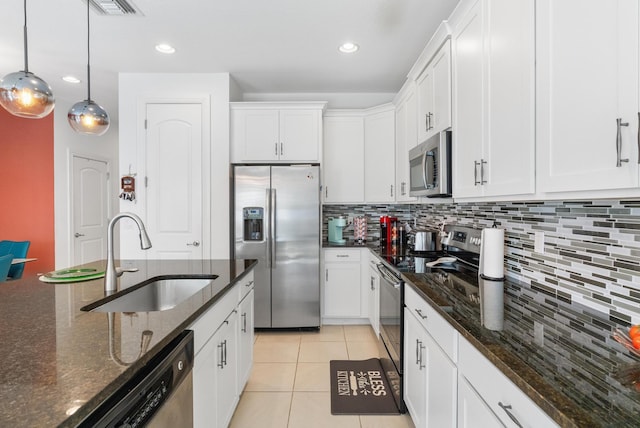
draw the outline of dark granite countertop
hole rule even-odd
[[[81,307],[104,297],[104,279],[66,284],[49,284],[40,282],[36,276],[0,283],[0,426],[23,427],[75,426],[107,397],[124,383],[159,351],[212,305],[256,264],[256,260],[138,260],[119,262],[119,266],[139,268],[138,272],[124,274],[119,280],[119,289],[131,287],[150,278],[163,277],[195,277],[208,278],[218,274],[217,279],[190,298],[171,309],[159,312],[116,313],[111,327],[114,339],[110,347],[109,335],[110,325],[107,314],[81,311]],[[152,336],[148,351],[140,356],[142,331],[152,331]],[[82,266],[103,269],[107,262],[102,261]]]
[[[322,247],[325,248],[372,248],[374,249],[379,247],[379,241],[371,241],[357,242],[353,240],[348,240],[343,244],[326,241],[322,241]]]
[[[614,328],[628,328],[609,319],[603,314],[564,297],[557,297],[523,283],[508,280],[504,284],[504,313],[502,331],[493,331],[481,326],[481,305],[468,302],[455,290],[434,280],[435,273],[403,273],[407,286],[412,287],[500,370],[562,427],[640,427],[640,394],[633,383],[636,379],[640,388],[640,359],[612,338]],[[540,325],[544,338],[540,340]],[[537,327],[538,335],[533,332]]]

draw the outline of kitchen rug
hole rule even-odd
[[[330,360],[331,388],[331,413],[335,415],[342,415],[369,414],[373,415],[394,414],[400,414],[381,365],[379,359],[374,358],[366,360]]]

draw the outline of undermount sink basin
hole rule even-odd
[[[106,312],[142,312],[163,311],[173,308],[193,295],[211,283],[217,276],[212,277],[204,279],[182,279],[162,279],[151,282],[129,292],[125,291],[125,293],[114,299],[111,299],[99,305],[99,301],[80,309],[85,311]]]

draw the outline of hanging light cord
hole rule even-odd
[[[91,97],[90,92],[91,88],[90,77],[90,25],[89,4],[89,0],[87,0],[87,93],[87,97],[88,101],[91,101]]]
[[[25,73],[28,73],[28,54],[27,33],[27,2],[28,1],[24,0],[24,27],[23,31],[24,39],[24,51]]]

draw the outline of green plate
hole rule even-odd
[[[99,271],[93,268],[83,268],[81,269],[66,269],[50,272],[39,277],[40,281],[50,283],[74,282],[87,281],[103,277],[105,273],[104,271]]]

